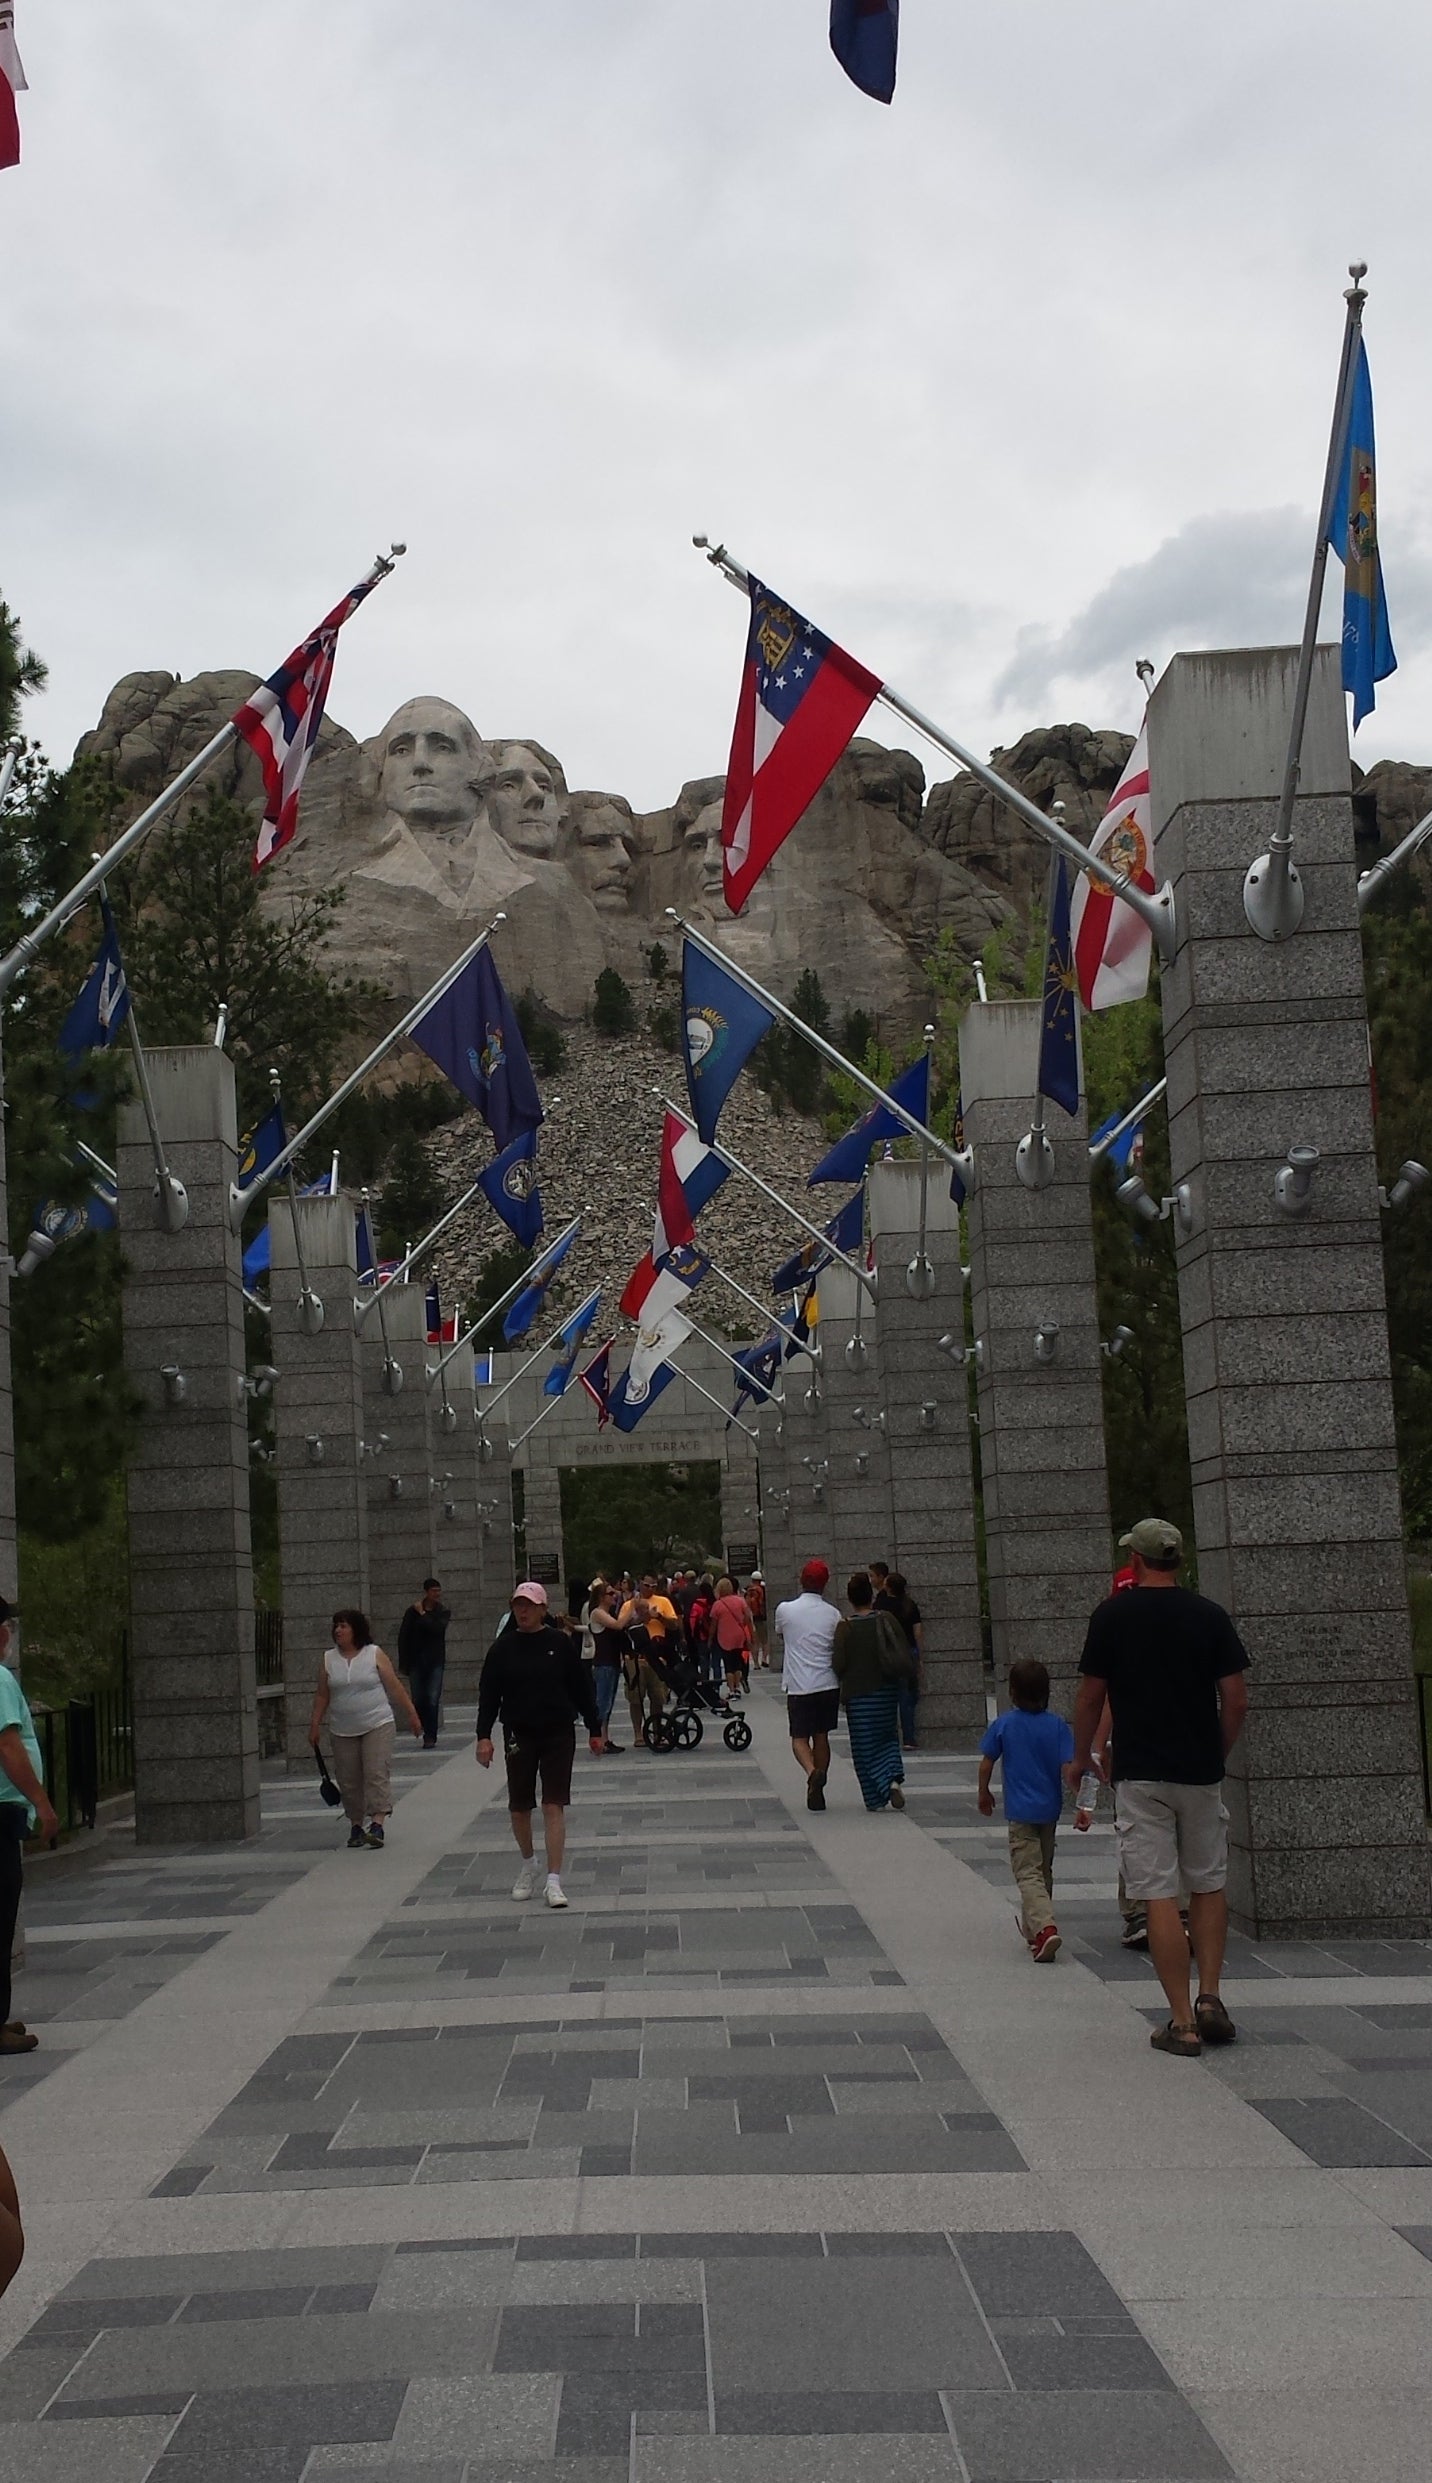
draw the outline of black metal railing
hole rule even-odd
[[[255,1613],[255,1657],[257,1686],[261,1689],[283,1687],[283,1612],[259,1608]]]
[[[60,1708],[37,1704],[31,1709],[43,1756],[45,1784],[63,1829],[72,1830],[78,1825],[94,1828],[100,1802],[133,1787],[133,1707],[126,1648],[122,1649],[119,1674],[115,1683],[73,1698]]]

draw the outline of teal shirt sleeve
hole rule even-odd
[[[43,1759],[28,1705],[17,1677],[7,1665],[0,1664],[0,1732],[13,1728],[18,1730],[36,1777],[43,1783]],[[0,1769],[0,1800],[24,1805],[28,1826],[34,1828],[36,1815],[34,1807],[11,1781],[4,1771]]]

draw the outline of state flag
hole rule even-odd
[[[1056,855],[1053,865],[1050,912],[1042,1001],[1038,1081],[1038,1092],[1074,1117],[1079,1108],[1078,984],[1071,943],[1069,873],[1062,855]]]
[[[534,1248],[544,1228],[543,1204],[536,1171],[536,1131],[524,1130],[478,1174],[478,1184],[489,1202],[525,1248]]]
[[[1145,996],[1152,958],[1152,932],[1141,916],[1116,895],[1111,879],[1080,870],[1070,902],[1074,961],[1082,1005],[1092,1013]],[[1104,861],[1114,876],[1127,879],[1146,893],[1153,895],[1151,810],[1147,728],[1142,729],[1089,846],[1090,855]]]
[[[899,0],[831,0],[830,41],[834,55],[853,82],[871,98],[889,104],[896,88]]]
[[[870,1155],[877,1144],[908,1134],[903,1121],[884,1103],[872,1105],[859,1121],[828,1151],[807,1178],[807,1186],[863,1179]],[[923,1053],[893,1081],[886,1091],[891,1101],[923,1124],[928,1122],[930,1065],[928,1053]]]
[[[606,1340],[586,1368],[578,1375],[579,1383],[596,1405],[599,1431],[605,1428],[611,1417],[611,1357],[615,1337]]]
[[[545,1116],[517,1018],[488,947],[483,946],[412,1027],[412,1037],[487,1120],[499,1151],[506,1148],[515,1137],[540,1126]]]
[[[709,1273],[710,1261],[694,1243],[683,1244],[656,1260],[648,1253],[634,1270],[621,1295],[619,1305],[625,1317],[648,1324],[684,1300]]]
[[[553,1280],[577,1238],[577,1230],[573,1229],[567,1233],[536,1262],[522,1293],[517,1296],[505,1314],[503,1325],[504,1338],[509,1344],[527,1337],[543,1305]]]
[[[596,1317],[603,1289],[600,1283],[565,1323],[555,1343],[554,1360],[543,1382],[543,1396],[552,1398],[559,1397],[565,1393],[571,1379],[576,1358]]]
[[[859,1251],[864,1234],[864,1182],[824,1228],[826,1240],[847,1257],[853,1257]],[[771,1290],[776,1293],[791,1292],[830,1263],[832,1254],[813,1238],[772,1273]]]
[[[623,1372],[611,1387],[608,1402],[610,1419],[620,1431],[630,1434],[676,1375],[673,1366],[667,1363],[657,1368],[647,1381],[633,1387],[629,1372]]]
[[[691,1323],[678,1309],[668,1308],[652,1323],[642,1322],[624,1377],[626,1403],[638,1403],[649,1390],[652,1379],[691,1334]]]
[[[803,816],[851,740],[883,684],[753,576],[749,578],[750,627],[724,797],[722,827],[724,891],[728,910],[737,914],[782,843]]]
[[[109,1048],[115,1042],[132,1006],[114,916],[107,897],[101,899],[102,935],[99,951],[81,989],[63,1023],[58,1039],[61,1055],[76,1063],[89,1050]]]
[[[714,1141],[719,1114],[733,1086],[754,1049],[776,1021],[772,1012],[756,999],[724,968],[688,938],[683,947],[682,976],[683,1049],[692,1114],[700,1140],[708,1146]]]
[[[1346,447],[1329,526],[1329,544],[1345,568],[1342,644],[1343,689],[1352,695],[1354,731],[1375,706],[1375,684],[1397,670],[1382,575],[1378,537],[1372,391],[1365,345],[1359,335],[1353,378]]]
[[[18,164],[21,156],[21,142],[16,97],[19,92],[29,91],[15,40],[13,0],[0,0],[0,168],[8,168]]]
[[[265,808],[253,859],[256,873],[291,841],[296,831],[302,787],[322,723],[340,629],[377,582],[377,573],[359,582],[273,674],[253,692],[231,719],[236,733],[248,743],[259,760],[265,791]]]

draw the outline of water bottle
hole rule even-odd
[[[1073,1824],[1076,1832],[1088,1832],[1096,1809],[1100,1781],[1094,1770],[1086,1770],[1077,1789],[1075,1813]]]

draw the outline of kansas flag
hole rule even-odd
[[[849,77],[868,95],[887,104],[892,100],[896,81],[899,0],[832,0],[830,30],[831,49]]]
[[[799,822],[855,734],[882,684],[753,576],[749,578],[750,627],[723,804],[722,835],[725,902],[737,914],[786,837]]]
[[[1342,654],[1343,688],[1352,695],[1354,731],[1375,706],[1375,685],[1398,667],[1391,639],[1379,551],[1376,503],[1376,477],[1372,394],[1365,344],[1359,339],[1353,377],[1348,436],[1342,471],[1329,525],[1329,546],[1345,565]]]
[[[735,1082],[758,1043],[774,1024],[774,1015],[726,970],[688,939],[684,944],[682,972],[683,1047],[692,1115],[702,1143],[713,1145],[719,1114]]]
[[[1056,861],[1052,890],[1042,1003],[1038,1082],[1039,1092],[1074,1117],[1079,1107],[1078,980],[1072,953],[1070,889],[1067,866],[1061,854]]]

